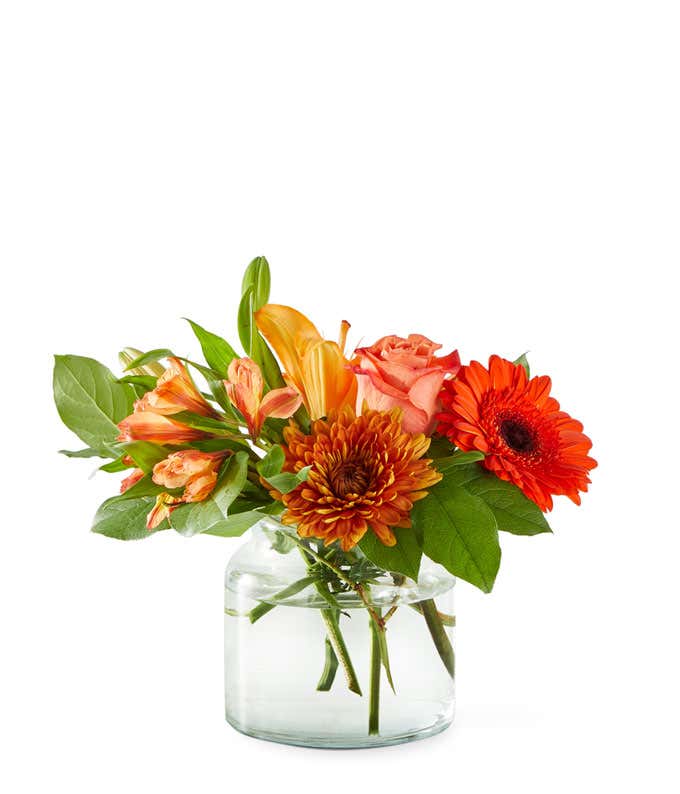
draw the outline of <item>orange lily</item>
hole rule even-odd
[[[271,390],[263,397],[264,382],[260,368],[251,358],[233,359],[228,368],[228,380],[224,381],[225,387],[230,400],[245,418],[252,439],[258,439],[264,421],[267,417],[286,418],[292,416],[302,403],[302,397],[296,389],[290,386]]]
[[[287,380],[299,391],[312,420],[327,416],[330,412],[341,410],[345,405],[355,406],[357,392],[357,380],[344,354],[345,339],[350,325],[344,320],[341,325],[340,343],[324,339],[309,319],[291,307],[273,304],[267,304],[255,313],[256,324],[278,356],[284,368]]]

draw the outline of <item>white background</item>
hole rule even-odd
[[[677,290],[669,280],[678,263],[679,147],[677,3],[670,2],[322,2],[39,2],[8,0],[0,12],[0,201],[2,292],[3,521],[0,535],[2,787],[5,792],[150,792],[435,790],[465,792],[677,791],[678,703],[678,422]],[[80,445],[59,422],[50,395],[51,352],[93,355],[113,366],[122,345],[197,353],[183,315],[233,338],[241,268],[261,252],[271,260],[275,301],[298,304],[332,337],[343,317],[353,322],[352,341],[422,331],[468,359],[529,352],[534,372],[551,374],[562,407],[584,422],[600,464],[582,508],[561,502],[551,515],[554,537],[503,538],[504,561],[492,596],[461,583],[458,589],[458,718],[452,730],[411,746],[341,754],[276,746],[243,738],[222,717],[222,570],[238,541],[162,535],[127,545],[88,533],[92,512],[117,484],[104,474],[88,482],[93,461],[68,461],[55,451]]]

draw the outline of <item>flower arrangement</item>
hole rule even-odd
[[[486,592],[491,592],[501,559],[499,532],[529,535],[551,532],[545,516],[557,494],[579,503],[596,463],[589,455],[591,443],[579,422],[560,409],[547,376],[531,377],[525,355],[514,361],[492,355],[487,365],[475,361],[463,366],[457,350],[438,356],[442,346],[422,335],[386,336],[369,346],[346,352],[347,322],[342,321],[338,341],[324,339],[310,320],[294,308],[269,303],[270,273],[266,259],[258,256],[246,269],[237,317],[243,357],[223,338],[189,320],[206,362],[199,363],[162,348],[143,353],[129,347],[119,354],[124,371],[120,378],[93,359],[69,355],[56,357],[53,394],[62,420],[87,446],[66,456],[105,458],[101,471],[124,474],[118,494],[103,502],[95,516],[92,531],[121,540],[143,539],[171,528],[188,537],[199,533],[235,538],[266,518],[280,521],[281,554],[297,547],[308,567],[303,584],[323,595],[331,681],[340,662],[350,691],[362,692],[342,634],[343,608],[338,594],[349,591],[366,608],[376,649],[371,686],[369,732],[379,731],[378,689],[381,664],[392,684],[387,647],[388,623],[396,607],[384,614],[371,600],[371,588],[379,577],[390,577],[396,586],[417,580],[423,556]],[[443,626],[453,622],[426,600],[418,605],[446,672],[453,676],[453,650]],[[253,623],[272,607],[261,603],[249,615]]]

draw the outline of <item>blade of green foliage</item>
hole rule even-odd
[[[450,469],[446,474],[446,483],[460,486],[470,493],[482,499],[493,512],[499,530],[519,535],[535,535],[552,531],[543,513],[535,503],[526,497],[520,489],[513,484],[500,479],[477,464]]]
[[[56,356],[53,377],[54,399],[60,416],[65,425],[77,435],[88,447],[102,451],[104,457],[111,457],[106,446],[116,441],[119,432],[116,424],[132,413],[136,395],[131,385],[119,383],[109,370],[94,359],[70,355]]]
[[[102,503],[95,515],[91,531],[109,537],[121,540],[137,540],[146,538],[158,531],[169,528],[167,522],[163,522],[158,528],[151,530],[146,528],[147,515],[153,507],[155,500],[151,497],[144,497],[136,499],[121,499],[117,496]]]
[[[285,460],[285,454],[281,446],[277,444],[272,447],[257,465],[256,467],[259,474],[266,479],[274,476],[280,474]]]
[[[201,346],[204,357],[210,368],[214,371],[222,378],[226,378],[228,367],[232,360],[238,357],[237,353],[225,339],[207,330],[190,319],[186,318],[190,325]]]
[[[423,550],[428,557],[444,566],[450,573],[471,583],[486,592],[491,591],[499,567],[501,554],[496,523],[493,513],[482,499],[471,494],[462,487],[450,484],[446,477],[442,482],[430,489],[428,496],[415,504],[411,514],[413,525],[423,533]]]
[[[161,359],[171,357],[175,357],[175,354],[169,349],[154,349],[141,355],[130,363],[125,369],[128,371],[139,367],[149,363],[158,361]]]
[[[146,473],[151,472],[154,466],[163,460],[170,454],[169,450],[160,445],[144,441],[133,441],[129,442],[124,442],[119,445],[134,461],[138,468],[142,469]]]
[[[531,377],[530,372],[530,367],[526,352],[516,359],[513,363],[516,365],[521,364],[525,370],[528,379]]]
[[[373,532],[369,529],[361,540],[359,546],[366,557],[378,567],[390,572],[401,573],[417,582],[422,555],[422,550],[417,533],[413,528],[395,528],[393,531],[397,539],[396,545],[391,547],[385,546]]]
[[[449,456],[437,459],[434,464],[435,468],[442,473],[447,471],[453,467],[465,465],[483,460],[485,456],[484,453],[477,451],[465,451],[458,450]]]

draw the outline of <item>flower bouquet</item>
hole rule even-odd
[[[338,341],[324,339],[310,320],[293,308],[269,303],[270,273],[266,259],[258,256],[245,271],[237,322],[243,357],[224,339],[189,320],[206,361],[200,363],[163,348],[144,353],[128,347],[119,355],[125,372],[119,377],[93,359],[69,355],[55,357],[54,396],[61,419],[88,446],[65,456],[107,458],[100,470],[124,474],[119,494],[105,501],[94,516],[93,532],[123,540],[142,539],[172,529],[183,535],[239,536],[253,527],[251,540],[230,560],[225,583],[225,658],[227,719],[238,729],[253,736],[312,746],[356,747],[405,741],[441,731],[453,717],[453,583],[458,577],[489,593],[500,565],[499,531],[528,536],[551,531],[544,515],[558,494],[578,503],[595,465],[582,425],[559,408],[547,376],[531,377],[525,355],[514,361],[492,355],[487,365],[474,361],[462,367],[458,351],[439,356],[440,345],[421,335],[388,336],[348,354],[345,349],[349,323],[342,321]]]

